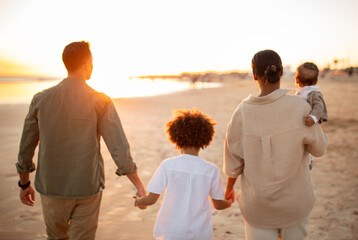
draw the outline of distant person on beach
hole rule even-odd
[[[163,161],[157,169],[150,182],[147,188],[148,194],[144,197],[136,197],[135,204],[138,206],[147,206],[156,203],[161,194],[166,190],[165,197],[156,221],[154,231],[154,235],[155,239],[163,239],[167,240],[180,239],[200,239],[211,240],[213,230],[211,206],[208,197],[210,196],[214,207],[219,210],[227,208],[231,206],[231,200],[224,200],[224,189],[219,170],[217,166],[204,160],[198,156],[200,149],[208,146],[212,140],[215,131],[214,127],[215,123],[214,120],[197,110],[183,110],[177,112],[173,119],[167,123],[166,130],[169,135],[169,139],[182,154],[178,157],[170,158]]]
[[[35,192],[29,178],[30,172],[36,171],[33,159],[35,149],[39,143],[37,170],[35,180],[35,188],[40,193],[44,218],[48,239],[65,239],[88,240],[95,239],[101,199],[105,181],[104,174],[104,162],[100,150],[100,137],[102,136],[118,168],[116,174],[120,176],[125,174],[137,189],[137,196],[145,196],[145,188],[136,172],[137,168],[131,157],[129,145],[114,105],[109,97],[94,90],[86,84],[86,80],[90,79],[93,67],[92,55],[89,47],[89,42],[74,42],[66,46],[63,52],[62,58],[69,76],[57,85],[38,93],[33,98],[24,125],[16,167],[20,177],[19,185],[20,189],[20,198],[23,204],[34,206]]]
[[[240,175],[240,192],[237,197],[245,225],[246,240],[264,239],[269,240],[287,239],[304,240],[307,234],[306,226],[315,201],[314,193],[309,170],[305,161],[304,152],[306,151],[317,157],[325,153],[328,140],[318,123],[310,127],[306,127],[302,119],[311,112],[311,107],[300,97],[286,94],[289,90],[280,89],[280,79],[283,73],[283,68],[280,56],[272,50],[266,50],[256,53],[252,59],[253,76],[258,84],[260,91],[258,96],[251,95],[242,101],[236,109],[228,126],[225,143],[224,154],[224,173],[228,176],[225,194],[226,199],[231,199],[234,203],[235,195],[233,186]]]
[[[353,67],[350,67],[350,69],[349,67],[347,71],[349,76],[351,77],[353,75],[354,71]]]
[[[296,73],[295,79],[297,90],[295,94],[305,99],[310,105],[312,109],[310,113],[304,117],[304,122],[307,127],[311,127],[314,124],[318,122],[320,124],[329,120],[326,105],[322,95],[318,90],[318,86],[316,86],[318,80],[319,70],[317,66],[313,63],[309,62],[305,62],[298,67]],[[306,153],[307,160],[310,170],[312,170],[312,157],[310,154]]]

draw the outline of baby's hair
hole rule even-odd
[[[297,73],[296,77],[299,82],[306,86],[314,85],[316,84],[318,80],[319,70],[317,66],[314,63],[310,62],[306,62],[297,67]]]
[[[193,110],[174,110],[172,119],[166,123],[166,133],[168,133],[169,140],[174,144],[176,144],[177,149],[188,147],[204,148],[209,146],[215,133],[214,125],[217,123],[213,119],[194,108]]]

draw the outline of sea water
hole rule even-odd
[[[138,97],[151,96],[196,88],[213,88],[220,87],[221,83],[205,82],[198,82],[194,84],[187,81],[182,81],[178,79],[145,79],[134,78],[128,79],[129,78],[115,79],[115,78],[103,80],[98,80],[95,78],[87,81],[88,84],[97,91],[102,92],[113,98],[125,98]],[[60,82],[63,78],[53,78],[21,77],[0,77],[0,104],[29,104],[34,94],[47,88],[54,86]]]

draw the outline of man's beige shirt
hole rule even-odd
[[[38,161],[35,182],[36,190],[45,195],[60,198],[84,198],[94,195],[104,188],[104,164],[100,149],[100,137],[102,136],[118,168],[116,172],[119,175],[136,172],[136,166],[131,157],[129,145],[116,110],[110,98],[104,94],[94,90],[83,81],[76,79],[67,78],[54,87],[44,90],[33,97],[24,125],[16,167],[18,172],[31,172],[35,170],[33,159],[35,149],[39,143]]]

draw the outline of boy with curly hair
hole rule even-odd
[[[147,188],[148,194],[143,197],[134,196],[136,206],[147,206],[156,203],[160,195],[166,190],[165,196],[155,224],[154,233],[155,239],[212,239],[212,215],[209,197],[210,195],[214,207],[218,210],[222,210],[231,206],[231,200],[225,200],[223,185],[218,167],[202,159],[198,156],[200,149],[209,146],[215,133],[214,125],[216,124],[214,120],[208,116],[195,109],[193,110],[179,110],[175,112],[173,119],[166,124],[166,131],[169,135],[169,139],[181,153],[180,156],[164,160],[157,169],[150,182]]]

